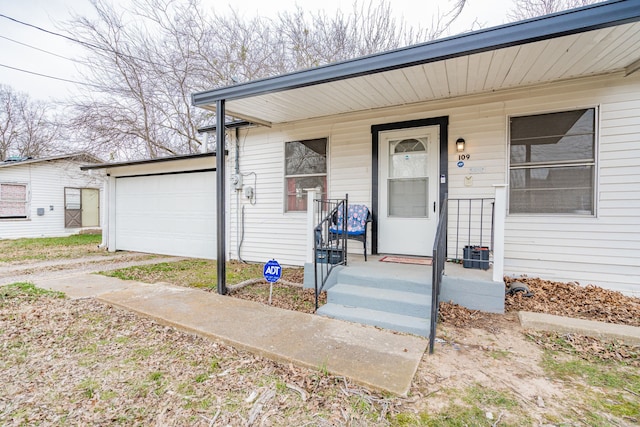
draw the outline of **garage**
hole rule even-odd
[[[215,201],[213,194],[215,187],[215,172],[195,172],[160,175],[123,177],[116,178],[115,222],[116,226],[115,242],[117,250],[125,250],[182,256],[214,259],[216,252],[216,238]]]
[[[156,159],[123,163],[115,163],[99,166],[107,171],[108,179],[108,235],[102,237],[110,251],[122,250],[187,257],[215,259],[217,254],[216,237],[216,186],[215,157],[213,153]]]

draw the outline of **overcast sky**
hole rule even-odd
[[[72,96],[77,85],[7,68],[7,66],[69,80],[80,81],[73,58],[80,52],[73,44],[61,38],[7,19],[0,16],[0,83],[11,86],[14,90],[28,93],[34,99],[63,99]],[[57,32],[56,23],[67,20],[71,13],[91,15],[92,7],[88,0],[0,0],[0,14],[34,25]],[[330,15],[340,8],[346,13],[351,12],[353,0],[298,0],[294,1],[280,0],[232,0],[233,8],[240,11],[248,18],[257,14],[272,17],[283,10],[294,10],[296,3],[306,10],[317,11],[320,6]],[[461,18],[452,29],[453,33],[468,30],[476,18],[485,27],[495,26],[506,22],[506,13],[512,4],[512,0],[467,0],[467,6]],[[427,27],[431,22],[431,16],[451,8],[448,0],[391,0],[393,13],[398,18],[404,18],[410,25]],[[204,7],[223,11],[229,9],[227,0],[203,0]],[[25,46],[24,44],[60,55],[56,56]],[[115,2],[123,4],[129,0],[118,0]]]

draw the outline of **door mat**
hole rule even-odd
[[[428,265],[432,265],[432,258],[417,258],[413,257],[395,256],[384,256],[378,261],[385,262],[402,263],[407,264]]]

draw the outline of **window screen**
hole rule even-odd
[[[510,187],[509,209],[511,213],[594,214],[595,152],[595,108],[563,112],[511,118],[510,129]]]

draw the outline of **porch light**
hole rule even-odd
[[[456,146],[457,152],[463,152],[465,148],[465,140],[462,138],[458,138],[456,142]]]

